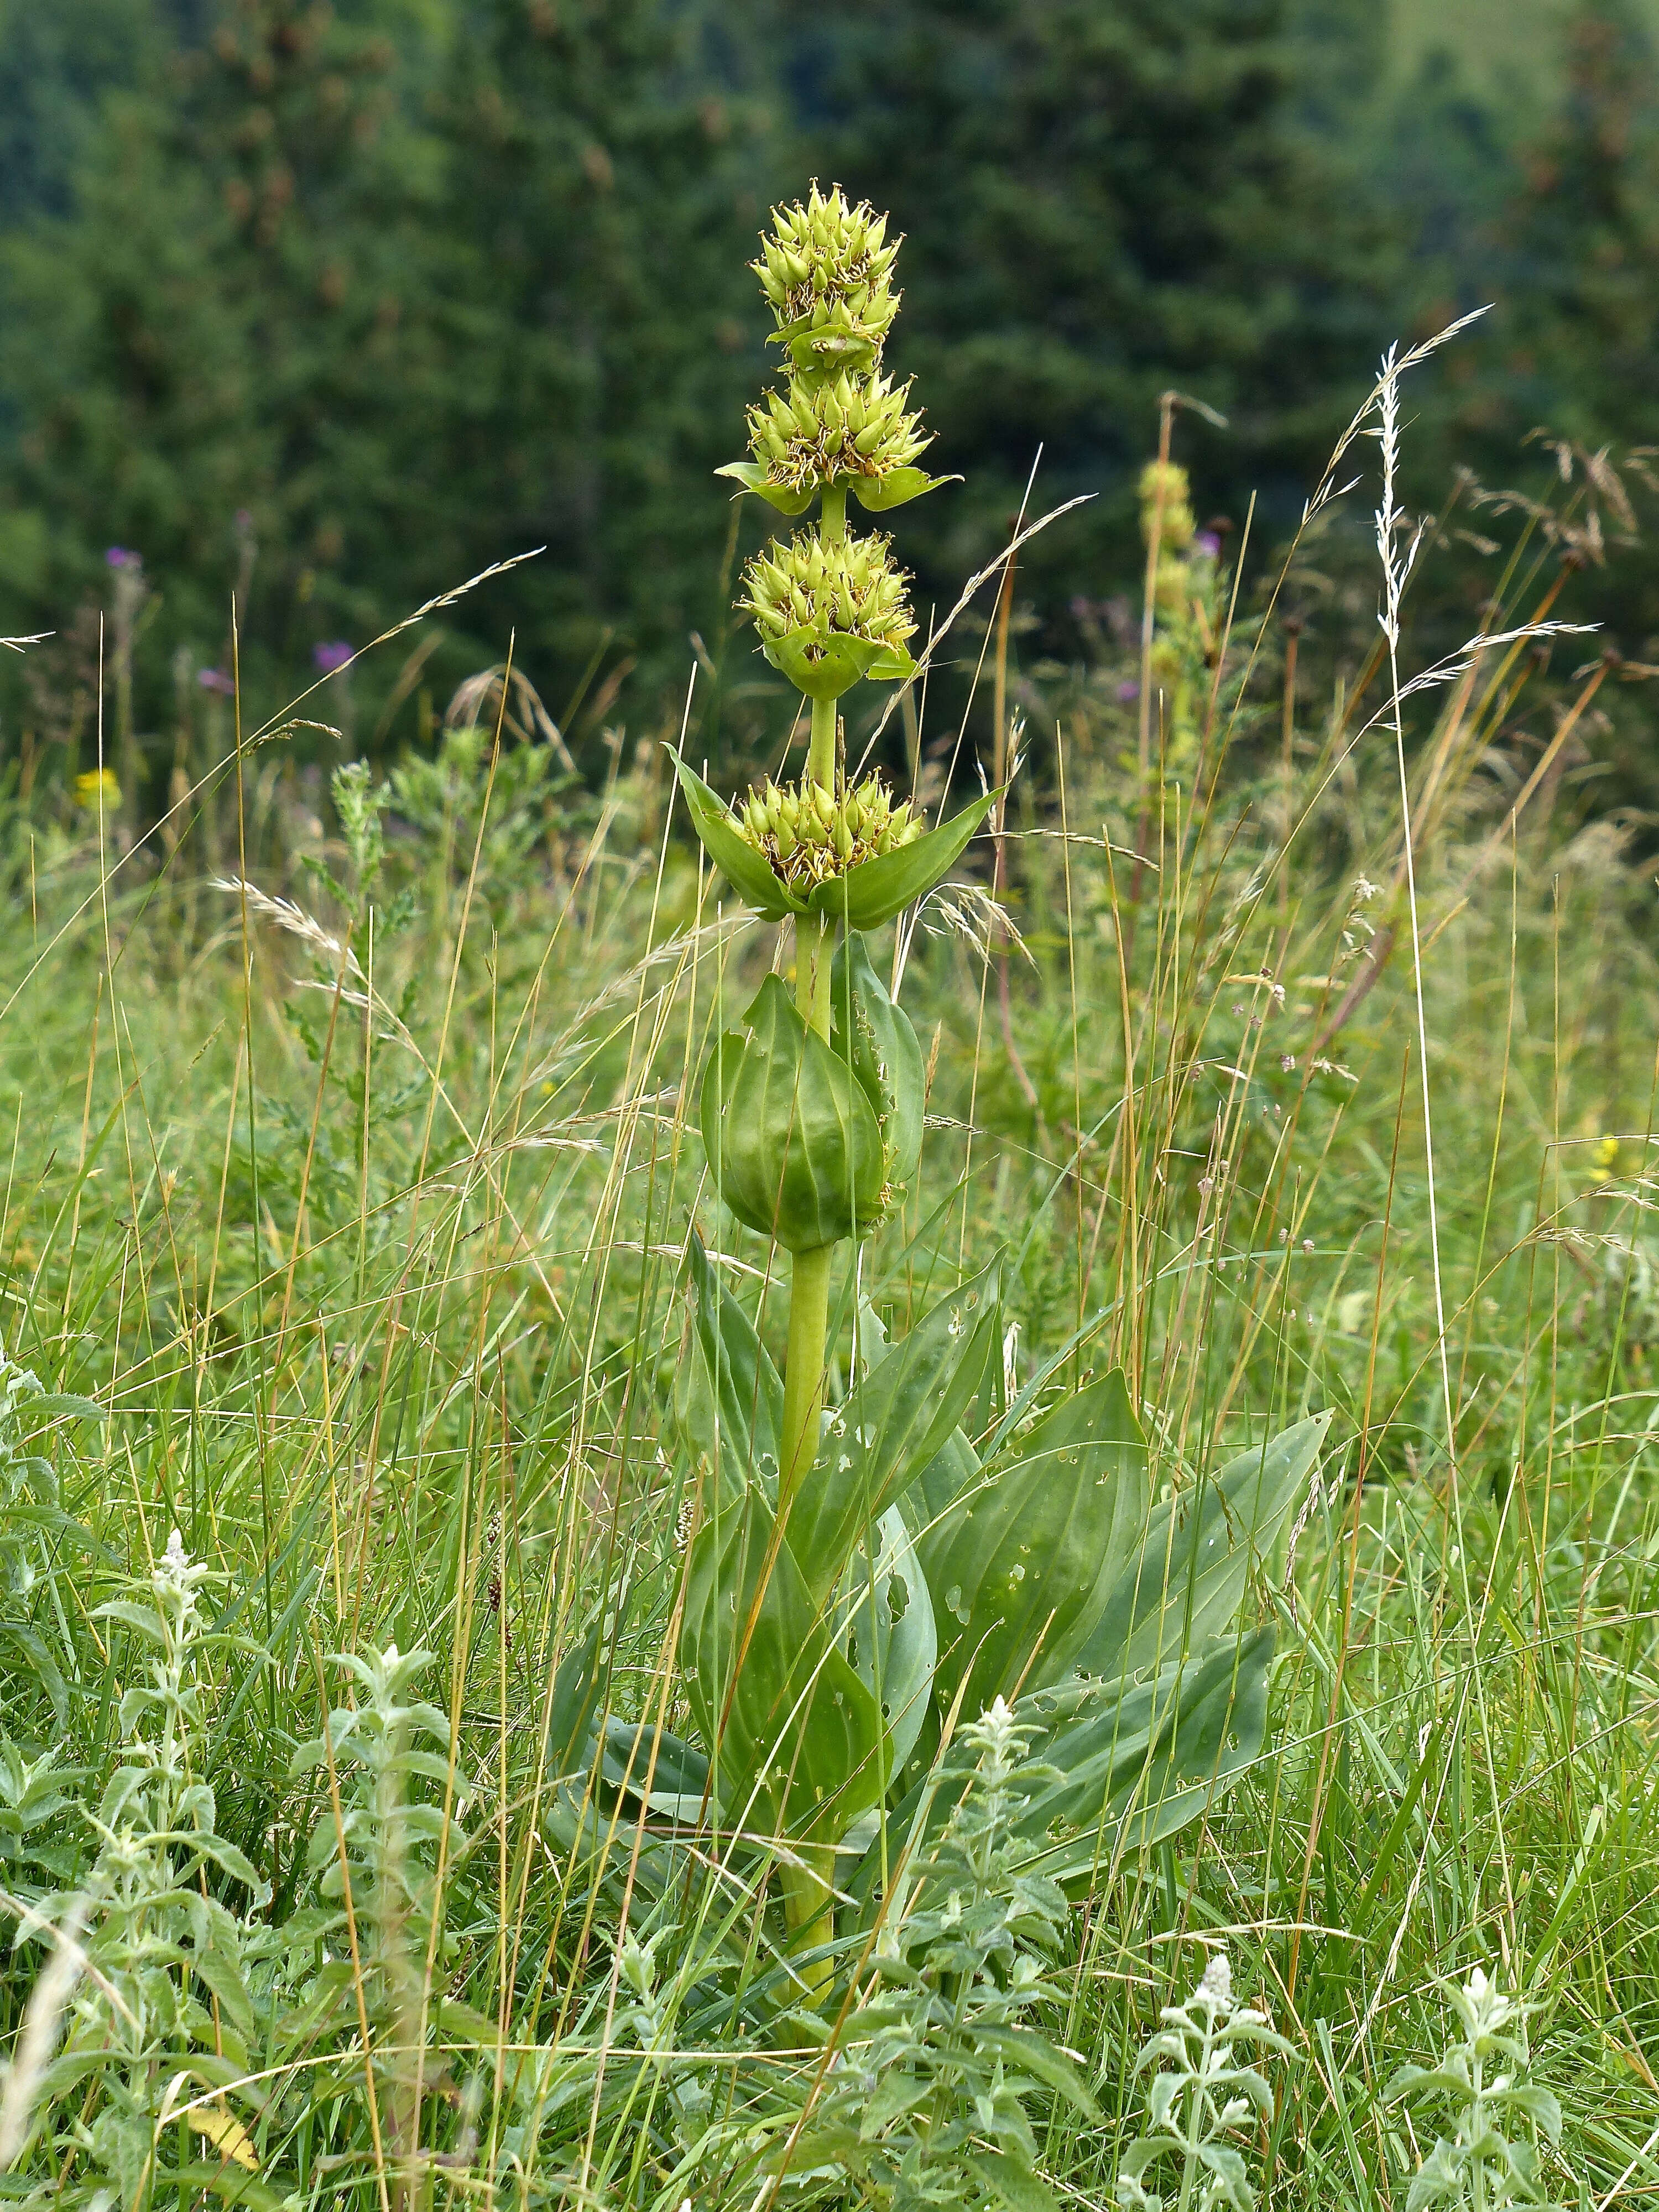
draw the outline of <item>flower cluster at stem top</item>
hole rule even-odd
[[[899,298],[890,282],[898,241],[886,242],[886,217],[864,204],[850,208],[838,186],[824,196],[814,182],[806,202],[775,213],[775,227],[753,267],[779,325],[773,341],[787,346],[798,366],[804,369],[867,366],[879,352],[897,309]]]

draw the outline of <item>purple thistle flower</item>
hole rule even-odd
[[[1139,682],[1133,678],[1126,678],[1119,683],[1116,688],[1116,698],[1120,703],[1130,703],[1139,698],[1140,688]]]
[[[106,550],[106,559],[108,566],[117,570],[130,567],[142,567],[142,556],[135,551],[118,546],[112,546]]]
[[[355,650],[347,641],[335,641],[317,643],[313,649],[313,664],[323,674],[331,674],[346,666],[355,658]]]
[[[198,672],[197,679],[199,688],[223,696],[233,695],[235,688],[232,678],[219,668],[203,668]]]
[[[1221,551],[1221,539],[1215,532],[1206,530],[1197,532],[1193,541],[1193,550],[1196,555],[1212,561],[1218,557]]]

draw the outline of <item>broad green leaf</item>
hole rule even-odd
[[[677,1429],[694,1468],[701,1461],[726,1492],[737,1495],[750,1475],[775,1485],[782,1415],[782,1386],[775,1366],[741,1305],[722,1283],[695,1230],[687,1240],[686,1273],[690,1320],[685,1348],[674,1377],[674,1414]]]
[[[793,1507],[789,1540],[816,1600],[822,1604],[838,1582],[855,1545],[939,1449],[967,1411],[994,1351],[1000,1326],[997,1265],[994,1265],[943,1298],[908,1335],[891,1345],[830,1418],[820,1451]]]
[[[921,467],[911,466],[889,471],[881,477],[852,477],[846,482],[866,511],[878,513],[890,511],[951,482],[962,481],[958,476],[931,477]]]
[[[718,1514],[694,1538],[688,1565],[683,1646],[688,1696],[713,1765],[719,1803],[728,1823],[801,1841],[834,1842],[884,1791],[887,1777],[886,1733],[876,1700],[834,1644],[787,1544],[775,1543],[773,1515],[757,1489],[751,1489],[738,1509]]]
[[[798,492],[769,483],[763,465],[750,461],[724,465],[714,471],[715,475],[737,482],[744,490],[750,491],[763,498],[781,514],[792,516],[804,513],[815,495],[813,489]]]
[[[937,1653],[935,1623],[927,1586],[902,1513],[895,1505],[881,1515],[873,1555],[867,1538],[855,1551],[836,1596],[834,1616],[837,1635],[855,1672],[878,1701],[890,1733],[891,1768],[900,1769],[919,1736],[927,1711]]]
[[[599,1659],[601,1623],[596,1621],[583,1638],[564,1655],[555,1674],[547,1729],[546,1751],[548,1771],[554,1777],[586,1768],[588,1762],[581,1749],[589,1741],[589,1723],[598,1701],[600,1688]]]
[[[1086,1881],[1121,1851],[1139,1851],[1175,1832],[1212,1802],[1259,1753],[1266,1729],[1267,1674],[1273,1647],[1273,1631],[1266,1628],[1221,1642],[1146,1682],[1101,1684],[1075,1677],[1016,1700],[1016,1717],[1040,1731],[1031,1741],[1031,1759],[1057,1770],[1056,1778],[1038,1789],[1019,1818],[1015,1832],[1030,1853],[1025,1868],[1066,1884]],[[908,1836],[925,1808],[915,1849],[925,1852],[945,1830],[961,1790],[939,1787],[932,1774],[921,1776],[888,1818],[889,1832]],[[882,1875],[878,1853],[871,1850],[849,1881],[854,1894],[872,1899]]]
[[[1155,1510],[1141,1549],[1121,1571],[1096,1623],[1074,1658],[1078,1671],[1105,1680],[1149,1674],[1227,1628],[1243,1597],[1250,1569],[1269,1551],[1285,1517],[1305,1491],[1308,1474],[1329,1425],[1328,1413],[1305,1419]]]
[[[890,1000],[872,965],[863,935],[854,931],[848,935],[834,957],[831,979],[831,1048],[848,1064],[874,1109],[883,1134],[884,1171],[889,1186],[897,1190],[908,1184],[919,1164],[923,1133],[926,1073],[920,1046],[908,1017]]]
[[[600,1777],[611,1787],[644,1799],[652,1813],[690,1825],[707,1818],[712,1810],[708,1760],[701,1752],[676,1735],[653,1723],[631,1724],[609,1716],[603,1724]]]
[[[949,1704],[965,1674],[964,1713],[979,1714],[999,1695],[1012,1698],[1021,1683],[1034,1687],[1064,1673],[1094,1623],[1145,1523],[1147,1498],[1147,1450],[1121,1372],[1115,1372],[1062,1399],[990,1465],[920,1540],[918,1547],[940,1618],[944,1644],[936,1680],[941,1706]]]
[[[710,858],[744,901],[765,919],[775,921],[806,909],[777,877],[766,859],[741,836],[725,803],[678,753],[673,753],[678,777],[684,793],[694,826]]]
[[[1109,1863],[1115,1852],[1138,1853],[1173,1833],[1209,1804],[1258,1756],[1266,1729],[1267,1677],[1275,1641],[1271,1627],[1224,1640],[1166,1668],[1151,1683],[1099,1685],[1088,1707],[1034,1747],[1032,1757],[1059,1770],[1060,1778],[1037,1792],[1020,1818],[1019,1832],[1032,1847],[1034,1862],[1055,1880],[1069,1880]],[[1016,1711],[1024,1720],[1041,1720],[1044,1692],[1018,1700]],[[1070,1844],[1055,1830],[1073,1832]]]
[[[814,888],[806,902],[811,910],[831,915],[855,931],[873,929],[932,890],[953,866],[1000,795],[994,791],[975,799],[951,820],[907,845],[862,863]]]
[[[780,976],[769,975],[744,1017],[749,1035],[729,1033],[717,1040],[704,1073],[700,1106],[701,1125],[709,1164],[722,1196],[740,1221],[796,1252],[821,1248],[848,1237],[880,1217],[883,1182],[881,1136],[874,1113],[848,1066],[804,1023]]]
[[[912,1523],[925,1539],[951,1507],[980,1479],[981,1464],[978,1455],[960,1427],[947,1437],[939,1451],[920,1473],[904,1498]]]

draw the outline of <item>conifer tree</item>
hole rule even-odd
[[[954,538],[935,546],[953,564],[994,549],[1042,444],[1041,503],[1084,489],[1107,496],[1032,550],[1027,572],[1126,576],[1135,558],[1133,484],[1155,432],[1158,393],[1176,386],[1227,415],[1229,433],[1193,432],[1200,498],[1240,513],[1252,487],[1287,514],[1378,328],[1367,280],[1374,244],[1332,163],[1299,120],[1293,57],[1276,0],[1131,0],[1108,9],[1087,0],[849,0],[830,40],[804,43],[801,61],[826,120],[818,136],[823,167],[887,206],[910,240],[898,365],[925,374],[943,466],[972,457],[975,489],[954,501]]]

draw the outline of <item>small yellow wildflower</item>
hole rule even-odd
[[[76,805],[88,811],[111,811],[120,809],[123,795],[116,775],[111,769],[104,768],[78,775],[75,780],[74,793]]]
[[[1593,1164],[1589,1171],[1590,1182],[1598,1185],[1605,1184],[1613,1178],[1620,1147],[1618,1136],[1608,1134],[1599,1139],[1594,1147],[1592,1155]]]

